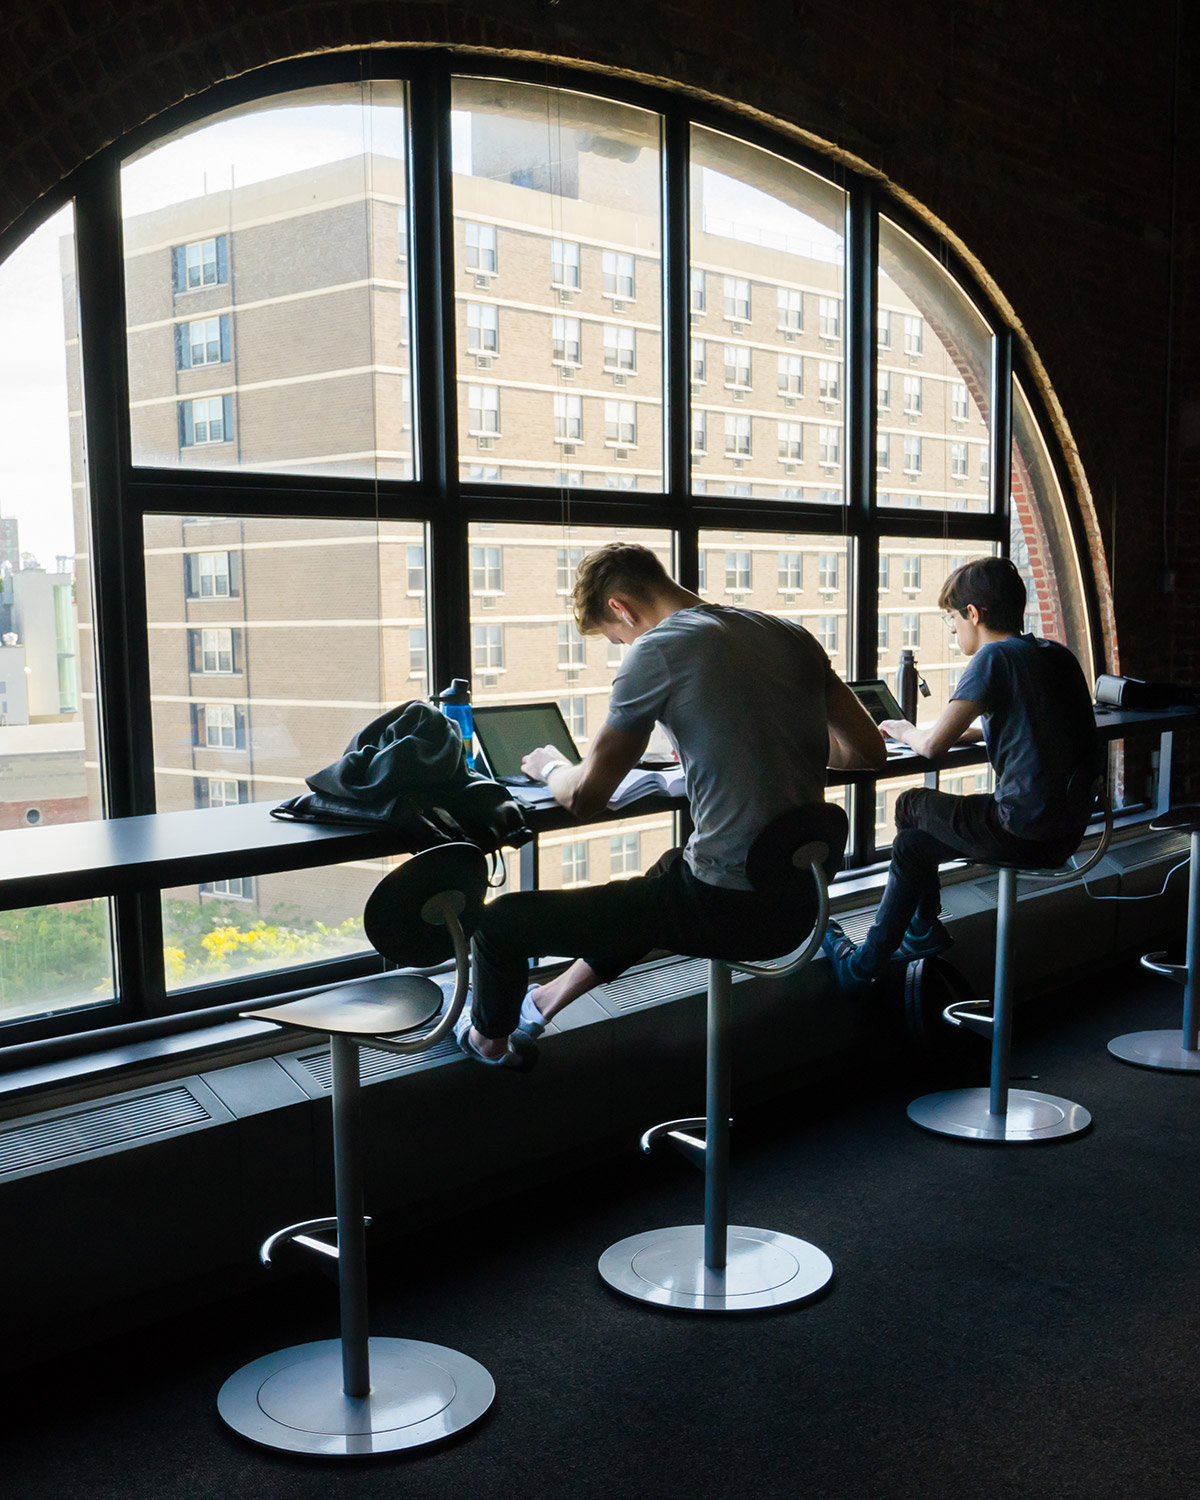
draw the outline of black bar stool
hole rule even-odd
[[[1188,806],[1171,810],[1148,825],[1154,831],[1185,830],[1190,839],[1187,931],[1185,965],[1168,964],[1165,951],[1150,953],[1141,958],[1142,967],[1184,985],[1184,1003],[1181,1029],[1176,1030],[1154,1030],[1125,1034],[1107,1043],[1109,1052],[1121,1060],[1143,1067],[1178,1072],[1200,1072],[1200,1008],[1197,1004],[1197,981],[1200,974],[1200,806]]]
[[[459,843],[419,853],[387,876],[371,895],[363,917],[367,937],[386,958],[424,969],[453,957],[457,965],[454,999],[433,1026],[444,996],[427,975],[392,972],[276,1006],[243,1013],[281,1026],[329,1035],[331,1048],[336,1216],[293,1224],[268,1237],[259,1254],[266,1267],[280,1244],[291,1241],[337,1264],[341,1336],[271,1353],[243,1367],[226,1381],[217,1397],[220,1415],[232,1428],[256,1443],[283,1451],[339,1457],[396,1452],[442,1439],[474,1423],[491,1405],[496,1389],[488,1370],[465,1354],[418,1340],[368,1337],[367,1298],[360,1121],[359,1050],[363,1045],[407,1055],[426,1050],[451,1033],[465,1001],[469,982],[469,937],[478,920],[486,887],[486,863],[477,846]],[[319,1236],[336,1230],[333,1242]]]
[[[800,970],[819,952],[828,917],[828,881],[839,869],[847,835],[846,814],[834,804],[795,809],[772,823],[756,840],[747,859],[747,876],[756,888],[793,886],[797,902],[816,900],[816,923],[802,947],[778,964],[755,964],[729,960],[710,960],[707,1001],[707,1076],[705,1117],[674,1120],[653,1127],[641,1137],[641,1149],[648,1153],[659,1140],[665,1139],[705,1174],[705,1223],[648,1231],[624,1239],[607,1249],[599,1260],[599,1273],[615,1291],[654,1306],[704,1312],[738,1312],[776,1307],[809,1298],[826,1286],[834,1271],[829,1257],[817,1247],[784,1233],[728,1224],[729,1124],[731,1062],[732,970],[758,976],[787,976]],[[691,1133],[703,1126],[703,1138]]]
[[[1083,864],[1054,870],[987,864],[998,871],[999,879],[993,999],[959,1001],[947,1006],[942,1016],[949,1023],[992,1039],[990,1087],[945,1091],[922,1096],[908,1106],[907,1115],[916,1125],[935,1133],[973,1141],[1024,1145],[1077,1134],[1091,1125],[1091,1114],[1082,1106],[1061,1097],[1009,1087],[1012,1016],[1012,959],[1015,946],[1018,876],[1049,881],[1063,881],[1086,875],[1106,854],[1112,835],[1112,811],[1103,778],[1092,773],[1087,780],[1087,807],[1102,799],[1105,826],[1097,847]]]

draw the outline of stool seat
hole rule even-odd
[[[1165,813],[1155,817],[1148,825],[1152,831],[1183,831],[1191,833],[1200,832],[1200,806],[1184,806],[1178,808],[1174,808]]]
[[[281,1026],[329,1034],[375,1037],[394,1035],[415,1030],[429,1022],[442,1009],[443,991],[429,978],[412,974],[385,973],[367,981],[347,984],[280,1005],[243,1012],[244,1017],[269,1021]]]

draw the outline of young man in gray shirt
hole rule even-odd
[[[529,1043],[564,1005],[660,948],[706,957],[769,958],[797,947],[812,916],[783,893],[753,889],[745,873],[746,855],[755,838],[772,820],[792,807],[824,801],[825,767],[880,766],[887,754],[873,721],[834,672],[821,645],[800,625],[758,612],[709,604],[671,580],[650,548],[614,542],[583,559],[573,593],[578,628],[631,647],[614,683],[609,714],[579,767],[569,766],[552,746],[532,750],[523,761],[524,772],[547,783],[559,803],[584,821],[596,816],[642,755],[655,722],[662,722],[680,754],[694,831],[685,849],[672,849],[645,876],[571,891],[514,893],[487,905],[476,933],[473,1006],[458,1027],[460,1044],[470,1056],[495,1066],[524,1067]],[[584,954],[550,983],[528,989],[528,959],[549,952]]]

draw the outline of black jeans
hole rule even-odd
[[[886,889],[873,925],[855,960],[855,969],[864,975],[879,974],[899,946],[910,923],[923,933],[940,914],[939,862],[956,858],[1048,869],[1064,863],[1078,846],[1085,829],[1054,842],[1020,838],[1008,831],[999,820],[997,803],[990,794],[957,796],[930,789],[910,789],[899,795],[895,811],[896,828]]]
[[[505,1037],[515,1029],[528,983],[528,959],[539,954],[563,953],[581,956],[603,981],[610,981],[657,947],[700,958],[764,959],[782,956],[798,946],[812,926],[816,902],[758,892],[724,889],[696,879],[677,848],[664,855],[644,876],[571,891],[512,893],[487,905],[474,937],[473,1025],[488,1039]]]

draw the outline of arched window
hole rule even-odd
[[[687,586],[806,624],[846,676],[894,678],[901,651],[912,649],[938,709],[962,671],[935,604],[941,579],[961,559],[993,550],[1012,554],[1030,582],[1029,627],[1069,643],[1092,669],[1092,611],[1057,465],[1007,328],[963,267],[899,204],[814,152],[668,95],[603,86],[593,77],[459,66],[391,53],[282,66],[222,87],[90,164],[64,186],[57,208],[0,263],[0,747],[4,827],[286,799],[382,708],[469,675],[477,703],[556,702],[581,746],[601,723],[619,651],[576,632],[567,607],[575,566],[587,548],[619,534],[653,545]],[[0,954],[0,1018],[16,1037],[220,1002],[290,984],[304,965],[334,976],[370,966],[359,913],[380,868],[359,866],[255,877],[6,915]],[[659,814],[541,836],[539,858],[508,861],[509,884],[580,884],[643,871],[673,840],[671,817]],[[854,862],[869,863],[888,838],[892,786],[851,799]]]

